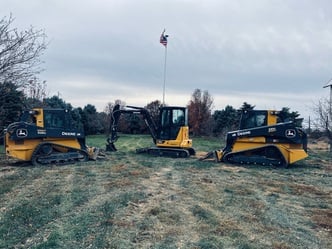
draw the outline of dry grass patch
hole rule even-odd
[[[332,210],[330,209],[313,209],[312,211],[311,209],[312,215],[311,219],[319,229],[323,229],[324,231],[328,233],[332,236]]]
[[[311,141],[308,145],[308,148],[312,150],[321,150],[325,151],[329,150],[329,148],[328,139],[326,138],[322,138],[324,139],[319,139]]]
[[[153,157],[133,153],[139,141],[151,138],[143,136],[139,139],[127,137],[121,138],[124,143],[118,146],[118,152],[109,154],[106,160],[72,165],[46,167],[16,166],[0,165],[0,248],[145,248],[162,249],[185,248],[259,248],[287,249],[292,248],[331,248],[331,176],[331,168],[330,159],[325,151],[318,150],[311,153],[309,158],[287,169],[258,166],[234,166],[221,163],[199,161],[195,158],[180,159]],[[214,144],[210,146],[209,141],[202,139],[203,144],[197,151],[209,151],[218,147]],[[195,144],[201,141],[197,138]]]

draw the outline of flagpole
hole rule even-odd
[[[165,50],[164,63],[164,74],[163,89],[163,106],[165,106],[165,95],[166,79],[166,73],[167,57],[167,46],[165,46]]]
[[[165,35],[165,29],[164,29],[160,37],[160,42],[165,48],[164,65],[164,73],[163,90],[163,97],[162,104],[164,107],[165,103],[165,96],[166,80],[166,73],[167,57],[167,39],[168,35]]]

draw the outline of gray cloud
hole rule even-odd
[[[166,98],[168,104],[186,105],[194,89],[208,90],[215,100],[215,109],[221,109],[230,104],[237,108],[245,101],[255,105],[260,108],[279,108],[286,106],[308,116],[310,112],[308,107],[314,100],[329,94],[321,87],[331,78],[332,36],[332,3],[328,1],[298,1],[294,0],[274,1],[255,0],[251,1],[237,0],[232,1],[214,0],[201,1],[195,0],[143,0],[139,1],[121,0],[88,0],[84,1],[72,0],[45,1],[41,0],[20,1],[16,0],[1,0],[1,16],[13,14],[16,19],[14,23],[17,27],[23,29],[31,25],[39,29],[43,29],[51,41],[44,57],[46,71],[40,76],[47,81],[52,93],[60,92],[66,101],[76,106],[83,106],[88,103],[93,104],[101,111],[108,101],[121,99],[132,105],[144,105],[151,101],[162,98],[164,49],[159,42],[160,34],[164,27],[169,37],[167,53]]]

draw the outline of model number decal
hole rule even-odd
[[[237,136],[241,136],[250,135],[251,133],[251,131],[242,131],[244,132],[239,132],[238,131]]]
[[[61,134],[64,136],[76,136],[76,133],[74,132],[62,132]]]
[[[269,133],[276,132],[278,130],[274,127],[270,128],[268,130]]]
[[[37,130],[37,134],[40,135],[45,135],[46,134],[46,130]]]

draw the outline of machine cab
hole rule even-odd
[[[179,133],[181,127],[188,126],[188,120],[187,109],[184,107],[172,107],[168,106],[166,107],[162,107],[160,110],[159,126],[158,139],[165,140],[175,140],[177,137]]]
[[[240,130],[246,129],[250,129],[252,128],[273,125],[277,123],[278,113],[279,112],[267,110],[248,110],[242,112],[240,123]]]
[[[45,128],[62,129],[71,129],[72,126],[71,117],[68,111],[69,110],[56,110],[58,109],[53,110],[49,109],[44,111],[44,122]]]
[[[35,108],[31,110],[24,112],[21,118],[21,121],[35,124],[38,127],[48,129],[71,129],[72,127],[72,122],[70,114],[68,110],[62,109],[51,109]]]

